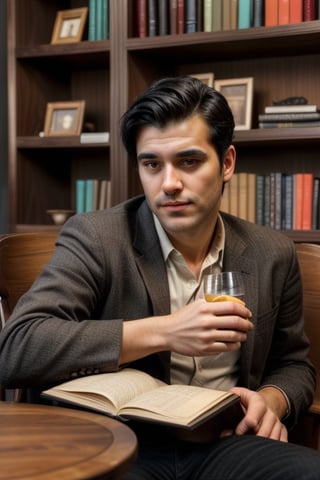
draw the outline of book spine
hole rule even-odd
[[[275,205],[274,228],[278,230],[282,229],[281,228],[282,212],[282,173],[278,172],[276,172],[274,176],[275,186]]]
[[[320,179],[316,177],[315,179],[314,177],[313,196],[312,217],[312,229],[318,229],[320,225],[319,222],[319,189]]]
[[[318,112],[318,108],[317,105],[309,104],[305,104],[307,105],[280,105],[266,106],[265,109],[265,113],[311,113]]]
[[[197,32],[202,32],[203,30],[203,20],[204,10],[204,6],[203,4],[204,0],[197,0]]]
[[[255,222],[259,225],[264,225],[264,200],[265,196],[264,191],[265,182],[264,175],[257,174],[256,179],[256,217]]]
[[[234,29],[233,30],[238,28],[238,0],[230,0],[230,29]]]
[[[228,182],[224,184],[224,188],[222,197],[221,198],[220,210],[227,213],[230,213],[230,182]]]
[[[293,121],[291,122],[298,121],[309,121],[320,120],[320,112],[317,112],[313,113],[291,113],[259,114],[257,119],[261,122],[269,122],[267,121],[274,122],[287,122]]]
[[[273,26],[278,25],[278,0],[265,0],[265,26],[270,27],[268,26]]]
[[[223,5],[222,0],[212,0],[213,4],[212,11],[212,31],[221,31],[223,27],[222,28],[223,22]]]
[[[232,178],[230,182],[230,214],[236,216],[238,216],[238,203],[239,205],[238,198],[238,173],[235,173]]]
[[[96,0],[96,40],[102,40],[103,38],[103,0]]]
[[[289,22],[289,0],[278,0],[278,23],[279,25],[288,24]]]
[[[213,0],[204,0],[203,8],[204,12],[204,16],[203,14],[204,20],[204,32],[211,32],[212,30],[213,10]]]
[[[248,194],[248,174],[245,172],[239,172],[238,175],[238,217],[247,220],[248,210],[247,205],[248,197],[247,192]]]
[[[157,35],[157,23],[158,25],[157,16],[157,7],[156,0],[148,0],[148,36],[152,37]]]
[[[259,122],[258,125],[259,128],[303,128],[310,127],[308,128],[316,127],[320,126],[320,121],[312,121],[308,120],[310,121],[298,122],[300,121],[290,122]]]
[[[182,34],[184,33],[185,21],[184,22],[185,14],[185,7],[184,0],[177,0],[177,32],[178,34]]]
[[[136,0],[136,32],[138,37],[143,38],[147,36],[147,0]]]
[[[283,213],[283,229],[288,230],[292,230],[293,226],[293,175],[284,175],[284,189],[283,196],[284,200]]]
[[[265,194],[264,199],[264,225],[266,226],[270,226],[270,179],[270,175],[266,175],[265,177],[265,181],[264,194]]]
[[[231,15],[230,0],[224,0],[222,6],[222,29],[225,30],[230,30],[231,26]]]
[[[312,209],[313,193],[313,189],[314,177],[312,173],[303,173],[303,196],[302,213],[302,217],[301,230],[311,230],[312,226]]]
[[[289,9],[289,23],[301,23],[303,20],[303,0],[290,0]],[[320,1],[319,4],[320,6]]]
[[[303,0],[303,21],[311,21],[316,19],[315,8],[315,0]]]
[[[76,213],[84,213],[85,211],[85,204],[86,188],[86,184],[85,180],[79,178],[76,182]]]
[[[238,27],[239,29],[243,29],[250,28],[251,26],[251,14],[252,16],[251,7],[251,0],[239,0],[238,13]]]
[[[186,0],[185,7],[185,32],[188,33],[195,33],[197,30],[197,17],[196,19],[197,9],[196,0]]]
[[[255,223],[256,215],[256,209],[257,201],[256,194],[257,196],[256,189],[256,174],[254,173],[248,173],[248,191],[247,212],[247,220],[253,223]]]
[[[173,35],[177,34],[177,0],[170,0],[170,34]]]
[[[168,0],[158,0],[158,33],[160,36],[167,35],[169,32],[169,7]]]
[[[88,179],[87,181],[86,179],[85,194],[85,212],[89,212],[93,211],[94,207],[94,182],[92,179]]]
[[[96,40],[96,16],[97,18],[96,12],[96,8],[97,8],[96,4],[96,0],[89,0],[89,11],[88,30],[88,41],[92,41]]]
[[[255,27],[264,26],[264,0],[253,0],[253,26]]]
[[[295,230],[301,230],[302,226],[302,215],[303,193],[303,174],[301,173],[296,173],[294,176],[294,216],[293,220],[294,220],[293,226]]]

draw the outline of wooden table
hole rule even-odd
[[[132,430],[122,423],[103,415],[79,410],[52,406],[5,402],[0,402],[0,480],[18,479],[29,480],[53,480],[96,479],[117,479],[131,466],[135,459],[137,447],[137,439]]]

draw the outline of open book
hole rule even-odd
[[[124,419],[135,419],[159,422],[168,425],[190,428],[194,428],[221,413],[228,420],[239,418],[242,414],[239,397],[233,393],[186,385],[169,385],[155,378],[144,372],[134,369],[126,368],[118,372],[94,375],[78,378],[56,386],[42,392],[42,397],[62,401]]]

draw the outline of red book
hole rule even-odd
[[[137,33],[138,37],[146,37],[147,35],[147,0],[136,0],[136,17]]]
[[[289,23],[301,23],[303,20],[303,0],[290,0],[289,13]]]
[[[184,0],[177,0],[177,33],[180,34],[184,33],[185,29],[185,22],[184,18],[185,14]]]
[[[294,210],[293,222],[293,226],[295,230],[301,230],[302,228],[302,213],[303,207],[302,209],[303,201],[303,174],[301,173],[296,173],[294,177],[294,200],[293,204]]]
[[[289,22],[289,0],[278,0],[278,23],[279,25],[288,24]]]
[[[316,19],[315,6],[315,0],[303,0],[303,21],[311,21]]]
[[[302,215],[302,227],[301,225],[302,230],[312,230],[312,215],[313,197],[313,193],[314,177],[313,173],[303,173],[303,192]]]
[[[278,25],[278,0],[265,0],[265,26],[273,26]]]

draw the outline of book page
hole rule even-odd
[[[141,371],[127,368],[117,372],[101,374],[83,377],[61,384],[46,392],[45,393],[59,394],[71,392],[68,396],[64,395],[63,398],[71,400],[77,401],[77,394],[79,394],[79,398],[86,399],[86,403],[90,406],[90,400],[91,394],[94,404],[98,401],[97,395],[105,397],[110,401],[115,408],[111,410],[105,409],[111,413],[116,414],[121,406],[142,393],[159,387],[167,384]],[[103,405],[100,398],[99,404]]]
[[[172,420],[180,421],[185,424],[203,414],[202,413],[209,410],[223,400],[231,395],[227,392],[186,385],[166,385],[154,391],[147,392],[137,397],[126,403],[125,407],[121,408],[121,414],[125,416],[126,414],[141,415],[137,410],[155,413]]]

